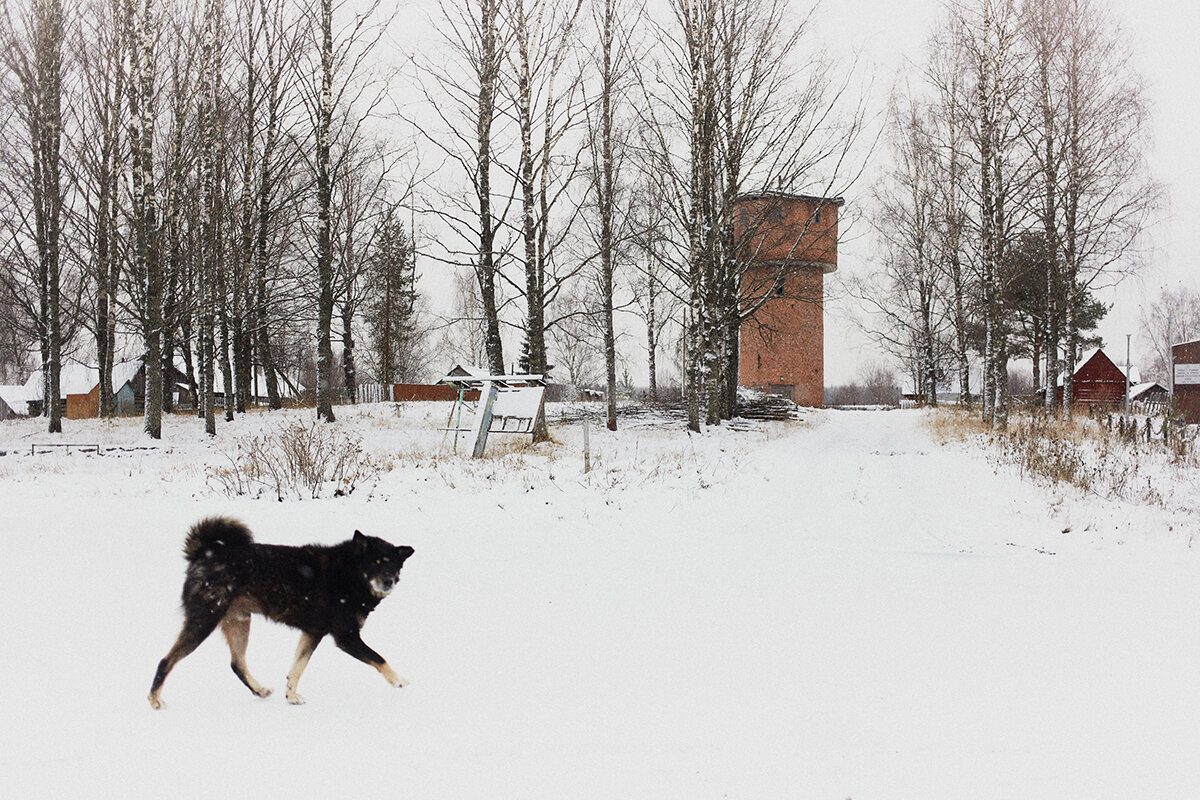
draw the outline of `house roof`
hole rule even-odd
[[[60,370],[60,394],[64,397],[68,395],[88,394],[97,386],[99,378],[99,369],[76,363],[69,363],[62,366]],[[133,379],[141,367],[140,360],[115,363],[112,370],[112,385],[114,393],[119,391],[121,387]],[[37,369],[29,377],[23,387],[27,398],[41,399],[43,392],[43,372]]]
[[[0,401],[9,407],[13,412],[23,414],[26,412],[26,405],[28,396],[24,386],[16,385],[0,385]]]
[[[1105,354],[1101,348],[1094,348],[1083,353],[1078,361],[1074,374],[1078,375],[1088,363],[1098,356],[1102,356],[1118,370],[1124,376],[1126,372],[1126,365],[1117,363]],[[1132,383],[1137,384],[1141,382],[1140,370],[1137,365],[1132,365],[1129,370],[1129,374],[1126,379]],[[1060,375],[1057,382],[1059,386],[1063,386],[1063,376]]]
[[[478,367],[459,365],[455,365],[448,374],[438,381],[437,385],[447,385],[456,387],[477,389],[487,380],[502,386],[519,385],[545,385],[545,375],[534,374],[494,375]]]
[[[1151,381],[1138,384],[1130,388],[1129,393],[1129,399],[1133,401],[1146,394],[1157,392],[1166,393],[1169,389],[1156,381]]]

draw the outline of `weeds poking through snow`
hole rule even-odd
[[[974,439],[986,446],[989,460],[996,464],[1016,467],[1021,475],[1052,485],[1066,484],[1099,496],[1158,505],[1165,505],[1164,493],[1159,488],[1165,469],[1195,467],[1195,457],[1185,430],[1174,421],[1132,420],[1127,424],[1121,416],[1105,421],[1077,417],[1073,422],[1063,423],[1038,416],[1014,417],[1007,432],[992,432],[973,414],[945,409],[930,417],[930,428],[942,441]]]
[[[260,495],[265,492],[273,494],[277,500],[315,498],[325,494],[336,496],[352,494],[362,484],[374,481],[387,466],[364,451],[361,439],[347,435],[330,425],[317,421],[286,420],[273,430],[237,440],[234,452],[224,452],[226,463],[210,466],[207,471],[209,485],[228,495]]]

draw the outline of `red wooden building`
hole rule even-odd
[[[739,384],[789,398],[800,405],[818,407],[823,404],[823,276],[837,270],[838,213],[844,199],[780,193],[741,194],[735,203],[735,233],[740,259],[751,266],[743,273],[741,291],[743,306],[758,306],[756,314],[741,325],[739,341]]]
[[[1122,367],[1115,364],[1102,350],[1098,349],[1085,354],[1080,360],[1074,374],[1073,400],[1076,406],[1118,406],[1123,404],[1129,383]],[[1063,396],[1063,387],[1060,383],[1057,389],[1057,400],[1061,404]]]

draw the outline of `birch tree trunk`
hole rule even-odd
[[[333,69],[332,0],[321,0],[321,86],[317,112],[317,150],[316,157],[317,179],[316,183],[318,220],[317,237],[318,318],[317,325],[317,372],[316,411],[318,418],[330,422],[335,420],[332,404],[332,375],[333,359],[331,333],[334,302],[331,214],[332,189],[331,178],[331,134],[333,107],[332,87]]]
[[[63,206],[63,192],[61,176],[63,37],[63,0],[35,0],[31,5],[35,70],[33,84],[27,89],[33,93],[35,108],[31,114],[31,144],[33,148],[34,188],[39,274],[44,277],[45,323],[48,354],[43,373],[47,396],[48,432],[62,433],[60,378],[62,345],[60,240]]]
[[[216,204],[217,121],[216,117],[217,73],[216,62],[217,10],[219,0],[208,0],[205,7],[200,81],[202,96],[199,115],[200,135],[200,206],[201,296],[200,329],[205,431],[210,436],[216,435],[215,394],[215,317],[220,291],[218,258],[219,240]],[[230,408],[230,387],[227,377],[224,386],[224,406]]]
[[[162,311],[163,279],[158,241],[158,218],[153,156],[155,118],[154,97],[154,60],[155,24],[153,0],[127,0],[126,6],[131,44],[130,129],[130,150],[135,272],[142,289],[141,327],[144,344],[143,365],[145,376],[143,429],[152,439],[161,439],[162,405]]]
[[[499,0],[480,0],[478,72],[479,83],[476,124],[476,187],[478,207],[479,241],[475,270],[480,292],[485,328],[485,349],[489,371],[493,374],[505,374],[505,368],[498,312],[496,285],[497,269],[495,249],[496,227],[491,204],[492,129],[495,116],[500,66],[503,55],[498,46],[498,26]]]
[[[596,187],[598,220],[599,224],[598,241],[600,264],[599,280],[601,311],[601,323],[606,374],[606,425],[609,430],[617,431],[617,384],[614,316],[614,278],[616,267],[616,238],[614,227],[616,212],[616,179],[614,159],[614,103],[617,81],[614,62],[616,26],[614,0],[601,0],[602,4],[599,17],[600,53],[598,140],[598,165]]]

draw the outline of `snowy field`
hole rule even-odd
[[[0,783],[7,798],[201,798],[276,797],[784,799],[1184,798],[1200,793],[1200,548],[1194,475],[1163,472],[1165,504],[1145,506],[1035,485],[959,442],[939,442],[923,412],[811,412],[806,420],[689,436],[678,424],[591,431],[593,471],[583,474],[580,423],[551,425],[557,443],[471,462],[440,449],[443,406],[339,408],[339,429],[359,437],[386,470],[348,497],[286,502],[224,496],[210,477],[245,438],[278,423],[262,413],[240,418],[210,442],[195,419],[172,418],[158,449],[30,453],[44,421],[0,422],[0,625]],[[308,705],[289,707],[281,691],[298,635],[256,618],[247,653],[251,671],[276,694],[256,699],[231,674],[225,644],[217,634],[177,667],[164,686],[165,711],[153,712],[145,700],[155,666],[178,633],[183,534],[192,521],[212,512],[239,516],[267,543],[337,542],[359,529],[416,548],[396,591],[368,621],[363,637],[412,683],[399,691],[326,642],[300,681]],[[149,445],[136,421],[65,423],[64,441],[134,448]]]

